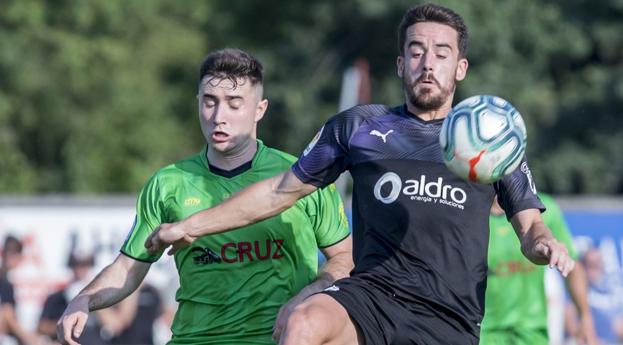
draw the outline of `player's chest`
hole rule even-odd
[[[413,159],[430,161],[435,162],[442,162],[441,151],[438,138],[439,131],[437,127],[415,126],[408,126],[392,123],[373,123],[360,127],[352,137],[349,143],[349,151],[351,162],[355,164],[372,160],[385,159]]]

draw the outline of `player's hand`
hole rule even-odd
[[[547,258],[549,267],[552,268],[557,268],[565,278],[572,271],[575,265],[575,261],[569,256],[567,248],[560,242],[553,238],[542,240],[537,242],[533,249],[536,255]]]
[[[79,296],[72,300],[60,318],[57,323],[57,337],[61,344],[72,345],[80,345],[78,339],[84,330],[88,317],[89,310],[88,307],[88,296]]]
[[[188,234],[184,231],[182,224],[178,222],[179,223],[164,223],[158,226],[150,235],[145,242],[145,247],[151,255],[164,251],[170,244],[172,247],[167,254],[172,255],[178,250],[191,244],[196,239]]]
[[[287,303],[282,306],[279,311],[273,328],[273,333],[272,337],[274,341],[278,343],[280,338],[282,334],[285,329],[288,319],[294,308],[300,303],[294,298]]]

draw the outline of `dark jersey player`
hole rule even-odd
[[[555,266],[566,276],[574,264],[565,247],[556,241],[539,216],[543,206],[536,195],[527,162],[523,162],[520,169],[493,185],[468,183],[454,176],[442,162],[438,140],[441,123],[451,109],[456,82],[464,79],[467,71],[467,30],[460,16],[448,9],[437,5],[421,5],[407,11],[399,27],[400,54],[397,59],[397,74],[402,79],[406,104],[393,108],[377,105],[358,106],[335,116],[328,121],[289,171],[274,178],[255,184],[218,206],[198,213],[179,223],[161,225],[145,244],[154,251],[173,243],[173,251],[187,245],[199,236],[229,230],[275,214],[303,196],[334,181],[343,171],[349,170],[354,179],[353,214],[355,268],[350,277],[338,281],[322,293],[311,296],[290,315],[281,344],[477,344],[486,284],[489,209],[496,193],[519,238],[524,255],[534,263]]]

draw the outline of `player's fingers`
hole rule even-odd
[[[73,331],[71,335],[74,339],[78,339],[82,333],[86,324],[87,317],[86,315],[78,314],[76,322],[74,328],[73,326]],[[76,341],[75,344],[79,344]]]
[[[73,331],[75,327],[78,320],[76,315],[71,315],[66,317],[64,316],[61,318],[62,322],[59,328],[58,327],[59,333],[59,339],[63,344],[74,345],[79,345],[73,338]]]
[[[550,244],[551,245],[547,246],[549,249],[549,268],[553,268],[558,265],[558,262],[560,258],[561,253],[559,249],[559,248],[554,245]]]
[[[167,255],[174,255],[179,249],[183,247],[183,245],[181,241],[177,241],[172,244],[170,249],[168,250]]]
[[[152,244],[152,239],[156,231],[154,231],[149,235],[145,241],[144,246],[145,248],[149,250],[151,249],[153,245]]]
[[[574,269],[575,265],[575,261],[569,258],[565,266],[563,271],[561,271],[563,276],[566,277],[567,277],[570,272]]]

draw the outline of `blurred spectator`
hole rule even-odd
[[[28,332],[22,328],[17,319],[16,310],[16,303],[13,285],[9,279],[9,272],[18,266],[21,260],[22,254],[22,244],[20,240],[13,236],[9,235],[5,239],[1,254],[2,260],[0,267],[0,342],[4,334],[16,338],[21,344],[37,344],[38,340],[36,336]]]
[[[75,252],[69,255],[68,265],[72,272],[72,279],[67,287],[48,296],[44,304],[37,330],[41,334],[47,336],[52,340],[56,340],[56,323],[65,309],[68,303],[88,282],[91,277],[91,270],[94,265],[94,258],[92,254],[87,254]],[[102,327],[102,323],[99,317],[94,318],[89,318],[84,331],[80,339],[81,344],[95,345],[108,344],[105,340],[106,332]]]
[[[163,310],[162,303],[162,299],[158,290],[150,284],[144,282],[139,289],[132,294],[139,296],[135,300],[129,297],[111,308],[119,308],[125,303],[132,303],[133,312],[134,316],[130,324],[125,328],[115,337],[111,340],[111,344],[124,345],[149,345],[154,344],[153,329],[155,321],[161,314]]]
[[[623,343],[623,287],[619,285],[618,280],[611,278],[605,273],[602,256],[599,250],[593,247],[588,249],[584,254],[581,259],[586,269],[589,286],[588,293],[588,300],[594,319],[597,336],[603,344],[618,344]],[[577,327],[577,322],[575,313],[571,310],[567,310],[566,324],[567,332],[572,334]]]

